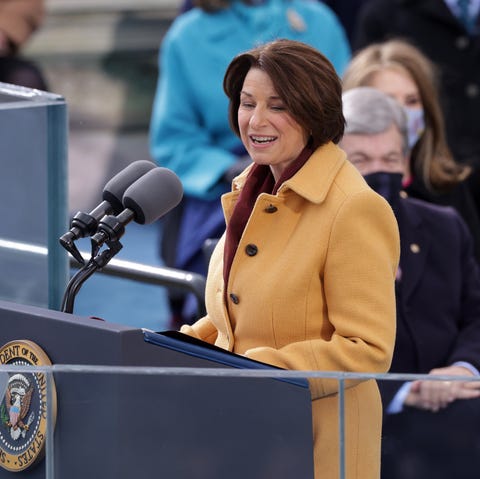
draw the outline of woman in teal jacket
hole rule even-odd
[[[333,64],[338,74],[342,74],[350,58],[350,49],[344,30],[333,12],[322,3],[305,0],[269,0],[247,4],[241,1],[199,0],[199,6],[177,17],[164,38],[159,55],[159,79],[152,114],[150,132],[150,148],[153,159],[159,164],[173,170],[182,181],[185,194],[182,208],[177,209],[165,224],[162,254],[167,265],[205,274],[206,270],[201,251],[205,238],[220,236],[225,226],[219,199],[221,195],[230,189],[232,178],[245,167],[248,158],[239,139],[231,131],[228,121],[228,101],[222,89],[223,76],[228,64],[236,55],[253,47],[277,38],[288,38],[304,42],[320,50]],[[193,308],[187,307],[179,321],[189,321]]]

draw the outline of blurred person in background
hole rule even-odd
[[[305,0],[268,0],[257,2],[234,0],[198,0],[194,8],[176,18],[164,39],[159,54],[159,80],[153,106],[150,129],[150,152],[155,162],[174,171],[182,181],[185,195],[181,205],[163,221],[161,254],[166,265],[206,275],[206,261],[202,248],[206,239],[220,237],[225,227],[219,196],[229,190],[234,176],[245,168],[251,161],[239,138],[231,130],[228,123],[228,100],[222,89],[223,75],[233,56],[252,47],[279,38],[289,38],[307,43],[322,52],[333,64],[338,73],[342,73],[350,58],[349,44],[342,26],[333,12],[322,3]],[[189,298],[185,304],[183,294],[170,291],[170,300],[174,325],[192,321],[196,309]]]
[[[359,13],[353,41],[354,51],[363,48],[370,44],[381,42],[394,38],[407,40],[421,50],[423,54],[435,64],[440,74],[440,99],[446,123],[448,142],[457,161],[472,166],[473,172],[468,181],[478,211],[480,211],[480,47],[480,0],[369,0]]]
[[[480,260],[480,222],[478,213],[466,180],[471,171],[469,166],[456,162],[446,141],[443,115],[439,104],[433,65],[418,49],[406,42],[397,39],[385,42],[371,45],[357,52],[346,69],[343,79],[344,91],[361,86],[375,87],[396,99],[404,108],[407,115],[409,139],[410,159],[403,186],[409,196],[445,206],[453,206],[461,215],[469,227],[474,239],[475,256]]]
[[[478,376],[480,367],[480,272],[473,254],[472,238],[464,222],[455,210],[407,197],[402,191],[402,178],[408,171],[409,151],[406,118],[400,104],[375,88],[361,87],[349,90],[343,94],[343,109],[346,122],[345,134],[340,145],[371,187],[388,200],[396,216],[400,232],[401,254],[396,280],[397,328],[394,353],[390,372],[467,377]],[[386,479],[423,479],[430,477],[437,479],[477,479],[480,468],[480,381],[423,381],[405,382],[385,380],[379,384],[384,406],[384,418],[382,440],[382,477]]]
[[[369,1],[367,0],[324,0],[324,3],[330,7],[336,14],[344,27],[351,44],[353,41],[353,37],[357,21],[358,14],[363,5]]]
[[[369,0],[324,0],[323,3],[329,6],[338,17],[344,28],[350,43],[352,41],[358,13],[362,5]],[[180,12],[183,13],[193,8],[193,0],[186,0],[181,4]]]
[[[44,15],[44,0],[0,0],[0,82],[8,83],[47,91],[47,86],[42,74],[35,64],[21,57],[21,49],[42,23]]]

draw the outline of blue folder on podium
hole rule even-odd
[[[144,340],[150,343],[195,357],[215,362],[219,367],[223,366],[244,369],[273,369],[280,370],[280,368],[264,363],[249,359],[243,356],[229,352],[223,349],[176,331],[166,331],[160,332],[144,331]],[[309,384],[306,379],[298,378],[276,378],[279,380],[289,382],[301,387],[308,388]]]
[[[163,478],[170,479],[313,479],[313,454],[310,393],[305,379],[220,376],[195,374],[143,374],[140,368],[138,374],[56,372],[54,376],[58,410],[53,442],[54,477],[64,479],[106,478],[125,479]],[[151,367],[278,369],[214,347],[176,332],[157,333],[40,308],[0,301],[0,348],[9,341],[30,340],[44,350],[53,364],[104,365]],[[30,468],[15,474],[0,467],[0,478],[45,478],[45,460]]]

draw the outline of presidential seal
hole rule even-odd
[[[24,470],[35,464],[43,457],[46,433],[47,407],[47,379],[45,373],[5,373],[0,410],[0,466],[7,470],[16,472]],[[18,340],[7,343],[0,348],[0,365],[38,366],[51,365],[49,358],[39,346],[29,340]],[[53,383],[53,391],[52,417],[54,422],[56,417],[56,391]]]

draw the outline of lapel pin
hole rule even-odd
[[[416,253],[415,254],[420,252],[420,248],[418,244],[414,243],[413,242],[410,246],[410,249],[412,253]]]

